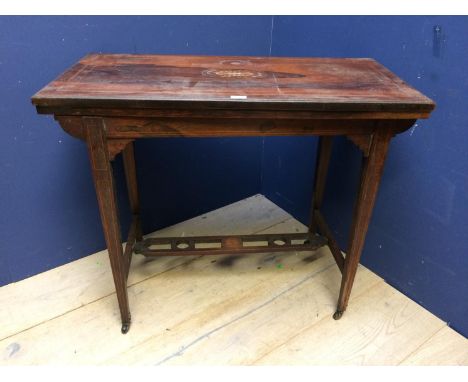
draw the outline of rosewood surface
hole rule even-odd
[[[130,312],[127,294],[127,279],[133,251],[147,256],[209,254],[244,254],[263,251],[312,250],[322,245],[328,245],[343,276],[334,319],[339,319],[346,309],[370,220],[391,137],[411,127],[417,119],[428,117],[435,106],[433,102],[373,59],[365,58],[306,58],[129,55],[89,54],[33,96],[32,101],[40,114],[53,114],[64,130],[87,144],[95,186],[121,314],[123,334],[129,330]],[[309,233],[295,235],[225,236],[143,239],[142,234],[133,141],[140,138],[176,137],[269,136],[320,135]],[[345,252],[340,248],[320,210],[325,191],[327,170],[331,155],[332,141],[335,135],[344,135],[362,151],[361,176],[348,245]],[[122,152],[130,204],[133,218],[125,249],[122,249],[111,161]]]
[[[406,84],[387,69],[372,59],[280,58],[250,57],[183,56],[130,55],[106,55],[92,54],[87,56],[34,96],[32,101],[37,105],[53,111],[56,106],[69,108],[104,107],[181,109],[186,108],[221,108],[273,110],[356,111],[402,112],[429,113],[434,105],[428,98]]]

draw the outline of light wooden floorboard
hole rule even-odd
[[[444,327],[407,357],[401,364],[404,365],[438,365],[442,366],[446,365],[461,366],[468,366],[468,340],[464,337],[445,325]]]
[[[141,256],[134,256],[129,281],[129,296],[133,322],[128,335],[120,335],[120,319],[106,250],[23,281],[0,288],[0,304],[8,309],[0,309],[0,364],[14,365],[45,364],[299,364],[437,364],[466,364],[466,340],[424,309],[398,292],[364,267],[360,265],[348,310],[339,322],[332,319],[339,291],[340,273],[328,249],[323,248],[315,252],[263,254],[235,257],[230,256],[168,257],[150,261]],[[261,195],[252,197],[160,231],[153,234],[186,236],[222,233],[303,232],[305,227]]]
[[[0,288],[0,340],[16,333],[99,299],[115,292],[107,251],[102,251],[97,253],[32,277]],[[290,218],[288,214],[259,194],[244,200],[164,229],[147,236],[196,235],[207,235],[214,232],[222,234],[248,234],[256,232]],[[135,256],[132,262],[128,281],[130,285],[179,265],[188,259],[180,257],[165,257],[150,263],[141,256]]]
[[[257,364],[314,364],[369,365],[395,365],[400,362],[422,343],[427,340],[446,324],[442,321],[382,281],[363,294],[354,299],[342,319],[337,322],[327,318],[314,325],[304,328],[265,356],[255,362]]]

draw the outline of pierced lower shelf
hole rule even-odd
[[[267,234],[224,236],[173,237],[155,238],[150,238],[137,242],[133,247],[133,251],[137,254],[141,254],[145,256],[165,256],[198,255],[202,254],[211,255],[263,253],[261,252],[311,251],[315,250],[327,244],[327,239],[321,235],[306,233],[292,233],[287,234]]]

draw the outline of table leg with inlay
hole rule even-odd
[[[98,202],[103,229],[108,251],[122,322],[122,333],[126,333],[129,329],[131,319],[127,291],[127,278],[130,261],[130,255],[125,251],[125,257],[122,247],[117,201],[115,189],[115,185],[112,168],[104,125],[101,118],[94,118],[84,117],[82,120],[91,164],[91,168]]]
[[[390,141],[393,135],[390,126],[376,131],[372,136],[369,152],[369,155],[364,155],[362,159],[361,176],[358,194],[355,205],[351,230],[345,261],[337,309],[333,317],[338,320],[341,317],[347,306],[359,262],[363,248],[372,212],[376,198]]]
[[[133,252],[146,256],[241,255],[266,252],[311,251],[327,244],[342,274],[337,310],[333,317],[339,320],[347,306],[376,197],[390,140],[395,135],[409,129],[419,118],[428,118],[435,105],[433,101],[411,87],[375,60],[367,58],[222,57],[213,56],[89,54],[33,96],[32,100],[39,113],[52,114],[67,133],[86,142],[122,320],[122,332],[127,333],[130,323],[130,313],[127,292],[127,279]],[[280,233],[270,234],[143,238],[141,224],[133,141],[141,138],[283,136],[312,136],[319,136],[319,142],[309,230],[304,233]],[[324,198],[326,179],[332,148],[332,136],[345,136],[361,150],[363,157],[360,182],[346,254],[345,256],[320,210]],[[123,251],[111,161],[122,152],[132,218],[126,244]]]

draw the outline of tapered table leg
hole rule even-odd
[[[142,230],[140,218],[140,208],[138,190],[136,174],[136,168],[134,154],[134,149],[133,142],[131,142],[123,149],[123,160],[126,179],[127,188],[129,196],[130,205],[133,217],[138,221],[137,229],[136,234],[136,240],[141,242],[142,238]]]
[[[93,176],[99,207],[103,229],[108,251],[119,305],[122,323],[122,334],[128,331],[131,319],[128,300],[126,276],[118,214],[117,202],[115,194],[115,188],[112,169],[107,148],[106,138],[102,119],[98,118],[91,118],[83,117],[83,125],[86,132],[86,138]]]
[[[357,199],[354,209],[353,220],[345,262],[337,309],[333,317],[338,320],[341,317],[347,306],[364,243],[376,197],[390,140],[392,136],[391,130],[382,128],[374,134],[370,150],[368,157],[363,157],[361,173],[361,177]]]
[[[319,210],[322,204],[325,188],[328,169],[332,150],[333,136],[320,136],[319,138],[316,165],[313,197],[310,216],[309,231],[315,233],[317,230],[317,225],[314,211]]]

